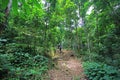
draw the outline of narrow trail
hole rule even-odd
[[[81,60],[79,60],[74,56],[74,52],[72,51],[63,50],[63,53],[62,54],[58,53],[60,57],[57,59],[57,63],[56,68],[53,69],[48,71],[48,75],[50,79],[51,80],[86,80],[85,77],[84,73],[83,75],[83,70]]]

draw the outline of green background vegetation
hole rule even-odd
[[[7,80],[40,80],[44,80],[44,76],[42,76],[45,72],[53,66],[53,62],[51,58],[55,51],[58,44],[61,43],[64,49],[68,49],[76,51],[77,58],[82,58],[86,76],[90,80],[118,80],[120,69],[120,0],[45,0],[47,1],[41,0],[0,0],[0,79]],[[11,4],[13,6],[7,6]]]

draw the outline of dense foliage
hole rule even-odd
[[[21,77],[27,80],[31,77],[35,80],[41,79],[43,78],[40,78],[44,73],[50,66],[52,64],[51,59],[54,55],[55,52],[58,44],[61,43],[64,49],[71,49],[75,51],[76,51],[78,57],[82,57],[83,60],[86,61],[100,62],[107,65],[101,65],[97,64],[97,72],[93,72],[96,68],[93,64],[92,68],[92,72],[91,70],[89,74],[90,66],[84,69],[87,70],[87,74],[85,74],[89,77],[92,77],[92,79],[96,78],[90,74],[98,74],[99,77],[102,74],[98,72],[101,71],[108,74],[104,74],[103,73],[104,77],[108,77],[113,73],[108,73],[112,71],[108,71],[105,70],[107,66],[109,70],[112,68],[108,66],[111,66],[115,68],[116,68],[115,75],[120,69],[120,23],[119,25],[120,19],[120,0],[112,0],[114,1],[109,0],[105,1],[106,0],[0,0],[0,77],[1,79],[8,78],[6,79],[11,79],[13,78],[22,80]],[[7,76],[9,77],[4,77]],[[103,78],[102,76],[101,79]]]
[[[15,43],[16,41],[14,43],[12,42],[8,42],[11,41],[10,38],[7,38],[7,40],[3,39],[1,39],[0,44],[0,53],[1,51],[0,58],[0,79],[8,79],[6,80],[21,79],[19,80],[23,79],[27,80],[31,78],[32,79],[43,79],[42,74],[46,72],[45,71],[49,69],[50,65],[49,63],[50,61],[51,60],[39,54],[40,53],[36,51],[35,48],[26,44]],[[3,41],[7,41],[5,42],[3,44]],[[9,77],[6,77],[7,76]]]
[[[119,80],[119,76],[117,75],[119,75],[117,69],[114,68],[114,67],[106,65],[107,64],[103,64],[92,62],[85,62],[84,65],[85,70],[85,74],[86,74],[88,79],[91,80]]]

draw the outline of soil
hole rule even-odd
[[[55,68],[48,71],[48,75],[50,79],[48,80],[88,80],[86,79],[85,79],[85,75],[84,74],[81,60],[78,60],[75,56],[73,51],[67,50],[63,50],[63,52],[61,53],[57,52],[59,53],[55,53],[59,55],[59,58],[56,59],[57,63]]]

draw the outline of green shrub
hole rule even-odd
[[[104,58],[102,56],[94,52],[89,53],[87,50],[85,53],[84,51],[84,54],[82,56],[82,60],[87,61],[100,61],[101,58]],[[81,56],[80,55],[80,57],[81,57]]]
[[[118,73],[117,69],[114,68],[114,67],[106,65],[107,64],[99,64],[94,62],[90,63],[92,62],[86,62],[82,65],[84,65],[84,70],[86,75],[89,80],[118,80]]]
[[[114,57],[113,56],[117,54],[120,54],[120,37],[112,33],[109,33],[109,34],[102,36],[101,35],[100,41],[101,39],[101,44],[100,42],[98,46],[100,47],[97,49],[96,49],[100,55],[104,56],[106,58],[107,57],[111,57],[109,58],[114,59]]]
[[[9,60],[10,59],[9,54],[0,54],[0,79],[4,78],[5,77],[9,75],[7,74],[10,74],[13,68]]]
[[[38,79],[41,79],[43,74],[49,69],[49,59],[41,55],[38,54],[36,48],[26,44],[11,43],[7,43],[7,44],[3,46],[3,44],[0,44],[0,52],[1,50],[2,54],[0,54],[0,80],[2,79],[3,80],[20,80],[24,79],[25,80],[29,80],[31,78],[34,80],[36,77],[36,75]]]
[[[7,39],[0,38],[0,53],[4,54],[5,53],[5,49],[6,47],[5,46],[7,42]]]
[[[32,45],[28,44],[26,44],[18,42],[12,40],[12,37],[11,40],[8,36],[11,36],[9,35],[7,36],[7,34],[4,38],[4,34],[0,39],[1,39],[0,42],[0,80],[31,80],[29,79],[34,80],[39,80],[41,79],[43,74],[49,69],[51,65],[48,64],[50,64],[49,62],[50,60],[46,57],[39,54],[42,52],[38,52],[42,49],[38,50],[37,49],[37,48]],[[5,41],[3,40],[8,41],[5,44],[1,41]],[[14,35],[13,37],[15,37]]]
[[[30,55],[28,53],[20,52],[16,52],[13,54],[13,58],[11,59],[11,63],[15,66],[20,66],[25,65],[25,63],[28,59],[29,61]]]
[[[7,27],[0,36],[1,38],[9,40],[7,41],[10,42],[15,42],[14,38],[19,35],[18,34],[18,32],[14,29],[16,28],[11,27]]]
[[[39,75],[39,79],[43,77],[41,76],[48,70],[50,66],[48,65],[49,63],[49,59],[45,57],[40,55],[32,56],[30,54],[24,53],[16,53],[12,54],[0,54],[0,79],[11,80],[22,80],[20,79],[29,80],[31,77],[33,80],[37,77],[36,76],[38,77]]]
[[[24,60],[21,64],[23,65],[20,65],[18,68],[17,66],[16,73],[19,79],[30,80],[28,79],[33,79],[34,80],[36,77],[37,76],[39,75],[39,80],[41,78],[43,74],[47,71],[49,67],[48,64],[49,63],[48,60],[49,62],[48,58],[45,57],[40,55],[35,55],[37,56],[33,56],[29,57],[29,60],[28,58],[25,62]]]
[[[7,44],[6,47],[6,52],[8,53],[12,53],[19,52],[28,53],[32,55],[36,55],[37,52],[36,51],[35,47],[31,46],[27,44],[23,44],[13,43],[9,43],[11,44]]]

